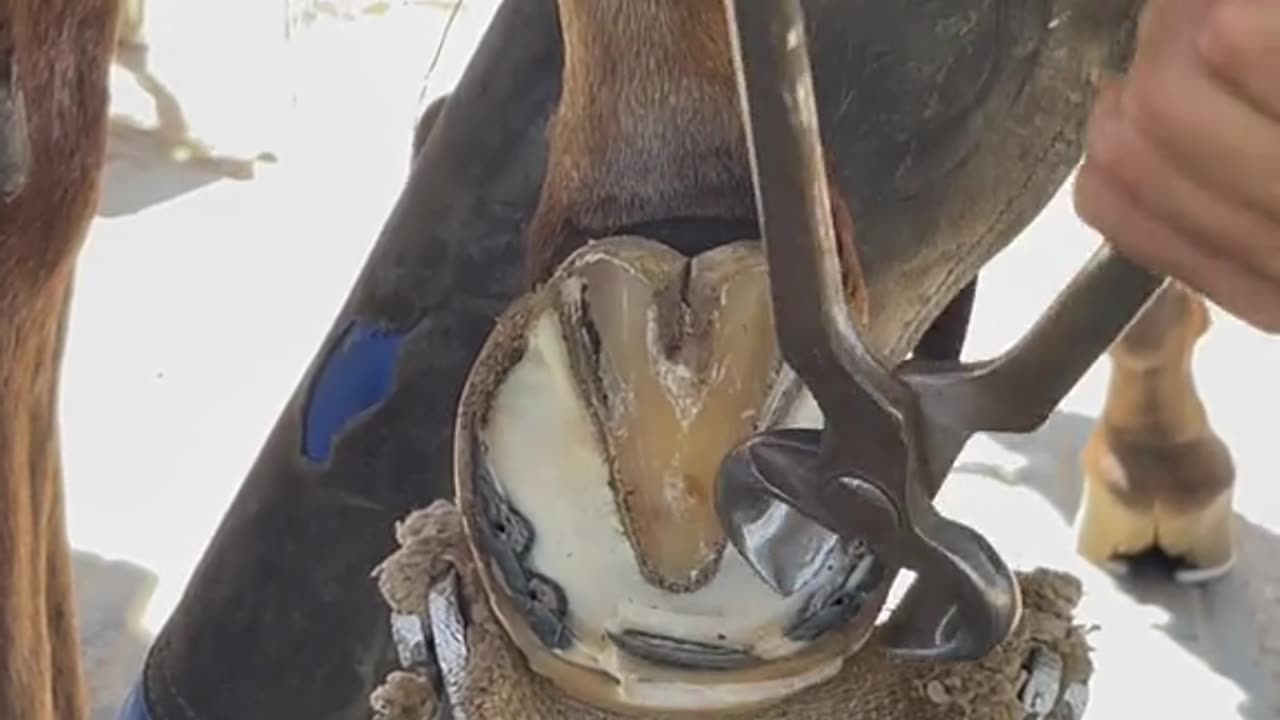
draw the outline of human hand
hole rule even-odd
[[[1126,77],[1107,84],[1100,93],[1088,129],[1085,160],[1075,187],[1075,205],[1080,216],[1130,258],[1185,282],[1227,310],[1265,331],[1280,334],[1280,0],[1149,0],[1138,34],[1136,55]]]

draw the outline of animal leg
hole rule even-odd
[[[88,715],[76,629],[68,539],[66,534],[57,419],[57,389],[74,261],[96,207],[100,172],[105,152],[108,62],[117,25],[116,0],[9,0],[0,3],[0,718],[18,720],[81,720]]]
[[[1228,450],[1213,430],[1195,386],[1192,361],[1195,345],[1210,325],[1206,303],[1199,295],[1181,285],[1169,284],[1110,350],[1112,376],[1104,410],[1083,452],[1084,499],[1077,523],[1078,551],[1089,560],[1116,570],[1126,570],[1130,558],[1154,551],[1180,563],[1173,577],[1180,582],[1193,583],[1214,579],[1229,570],[1234,560],[1231,517],[1234,467]]]

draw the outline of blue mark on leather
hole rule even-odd
[[[120,712],[117,716],[117,720],[153,720],[147,706],[142,688],[142,683],[140,681],[133,686],[125,700]]]
[[[303,453],[309,460],[324,463],[330,456],[334,438],[359,414],[379,404],[389,394],[393,384],[396,362],[404,334],[388,332],[357,321],[349,327],[319,371],[314,381],[303,419]]]

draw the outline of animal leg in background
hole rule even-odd
[[[1079,551],[1091,561],[1122,570],[1130,558],[1154,550],[1181,562],[1174,579],[1190,583],[1213,579],[1230,570],[1234,561],[1232,530],[1233,462],[1227,447],[1214,432],[1196,387],[1193,366],[1194,350],[1211,323],[1206,303],[1197,293],[1172,282],[1110,349],[1111,378],[1104,409],[1083,452],[1084,494],[1077,527]]]
[[[0,717],[27,720],[83,720],[87,711],[75,618],[70,551],[66,533],[57,423],[57,388],[75,260],[96,207],[107,129],[107,75],[116,33],[118,7],[115,0],[0,0]]]

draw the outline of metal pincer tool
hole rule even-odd
[[[1007,637],[1020,616],[1021,600],[1013,573],[981,533],[939,514],[932,501],[968,438],[981,431],[1030,432],[1038,427],[1165,282],[1104,247],[1096,253],[1030,331],[1004,355],[985,362],[911,365],[890,371],[867,346],[847,308],[837,258],[802,14],[798,0],[726,0],[752,163],[781,355],[813,394],[825,417],[824,430],[779,429],[754,435],[727,455],[720,469],[717,508],[729,539],[766,582],[787,593],[803,581],[806,566],[822,561],[812,529],[814,522],[841,540],[860,540],[873,551],[887,584],[902,567],[916,572],[916,582],[883,628],[888,646],[899,654],[928,660],[959,661],[982,658]]]

